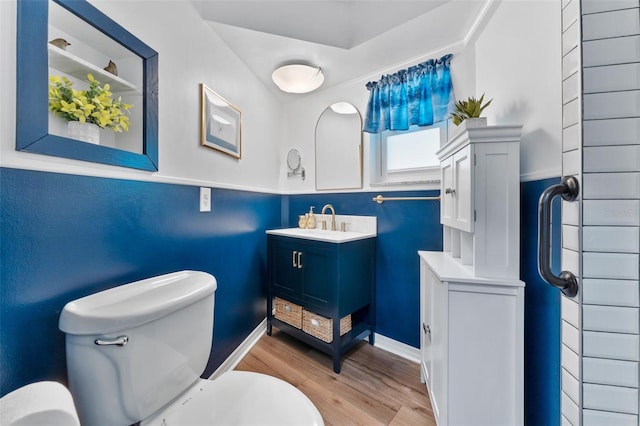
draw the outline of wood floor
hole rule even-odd
[[[340,375],[334,373],[330,356],[318,351],[274,328],[271,336],[264,335],[235,369],[264,373],[280,378],[295,386],[308,396],[321,413],[327,426],[356,425],[412,425],[436,426],[425,385],[420,382],[420,370],[417,364],[363,342],[357,345],[343,356]]]

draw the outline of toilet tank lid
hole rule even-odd
[[[59,329],[66,333],[80,335],[114,333],[144,324],[162,317],[188,306],[213,294],[217,287],[216,278],[206,272],[185,270],[154,277],[116,287],[75,300],[66,304],[61,313],[59,321]]]

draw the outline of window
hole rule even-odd
[[[380,133],[371,135],[371,185],[379,185],[401,183],[417,183],[438,182],[440,177],[440,163],[435,153],[447,142],[447,120],[430,126],[420,127],[412,125],[408,131],[384,131]]]

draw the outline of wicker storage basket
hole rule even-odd
[[[277,296],[275,299],[275,318],[280,320],[299,329],[302,328],[302,310],[303,310],[301,306],[279,298]]]
[[[331,343],[333,340],[333,333],[332,329],[333,325],[333,320],[316,314],[307,310],[303,310],[302,319],[302,327],[303,331],[327,343]],[[340,321],[340,335],[342,336],[351,330],[352,327],[351,314],[344,316]]]

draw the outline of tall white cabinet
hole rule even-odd
[[[524,283],[519,280],[519,154],[520,126],[488,126],[460,130],[438,153],[441,163],[441,220],[444,232],[444,252],[420,251],[421,343],[422,378],[427,386],[438,425],[519,425],[523,423],[523,359]]]

